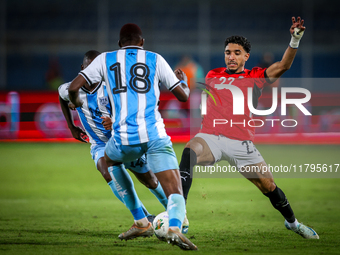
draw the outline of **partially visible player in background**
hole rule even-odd
[[[160,91],[159,82],[173,93],[179,101],[187,102],[189,95],[189,89],[186,83],[186,75],[180,70],[173,71],[163,57],[158,54],[143,49],[144,40],[141,29],[135,24],[128,23],[121,28],[119,36],[119,50],[103,53],[98,57],[71,82],[69,89],[69,96],[74,105],[78,107],[86,103],[80,97],[79,89],[87,83],[91,86],[95,83],[105,80],[110,100],[113,108],[113,126],[114,134],[107,144],[105,151],[105,157],[109,166],[109,170],[116,177],[124,168],[123,162],[133,160],[146,153],[150,169],[154,172],[161,184],[168,199],[167,211],[169,215],[169,228],[166,238],[168,242],[187,250],[197,250],[196,246],[180,232],[185,215],[185,203],[182,193],[181,182],[176,155],[173,149],[170,138],[166,132],[162,118],[158,110]],[[153,232],[152,224],[148,222],[141,208],[133,202],[126,204],[134,217],[135,222],[129,230],[119,235],[119,239],[130,239]],[[128,188],[122,181],[117,178],[118,184],[124,188]]]
[[[224,50],[226,67],[217,68],[209,71],[206,77],[207,88],[213,96],[222,98],[221,103],[215,103],[212,97],[207,98],[207,112],[202,121],[202,127],[198,134],[187,143],[183,152],[180,167],[184,197],[187,198],[191,185],[193,168],[196,164],[206,166],[225,160],[235,167],[264,194],[268,197],[274,208],[278,210],[285,219],[286,228],[308,239],[318,239],[319,237],[313,229],[298,222],[284,193],[275,183],[272,174],[263,158],[253,143],[255,132],[255,126],[247,125],[253,118],[245,99],[244,108],[244,115],[233,115],[233,100],[229,85],[233,86],[242,91],[243,95],[247,95],[247,89],[252,87],[254,108],[256,108],[258,98],[261,96],[261,91],[264,86],[276,81],[280,76],[290,68],[296,55],[298,46],[305,29],[303,19],[292,17],[292,25],[290,29],[291,41],[280,62],[274,63],[267,68],[254,67],[250,70],[244,68],[246,62],[249,58],[251,46],[248,40],[241,36],[230,36],[225,42]],[[229,124],[221,125],[215,125],[215,119],[227,120]]]
[[[59,99],[62,110],[73,137],[79,141],[86,142],[87,136],[91,144],[91,154],[97,168],[110,187],[112,191],[120,201],[124,203],[122,197],[125,196],[124,192],[118,191],[112,178],[108,171],[108,167],[104,157],[104,151],[106,143],[111,136],[112,124],[111,118],[112,110],[108,97],[105,84],[104,82],[98,83],[91,87],[86,84],[80,91],[81,97],[85,102],[81,107],[75,108],[69,99],[68,92],[69,83],[62,84],[59,88]],[[136,176],[159,200],[166,210],[167,203],[167,199],[160,184],[152,171],[150,171],[146,162],[145,156],[134,161],[125,164],[126,168],[130,169]],[[81,70],[87,67],[100,53],[97,51],[91,50],[86,53],[81,66]],[[80,119],[85,131],[74,124],[73,118],[70,109],[77,110]],[[131,185],[131,193],[139,200],[133,185],[133,181],[125,169],[122,173]],[[152,222],[154,216],[147,212],[143,204],[139,201],[150,222]]]
[[[181,69],[187,76],[189,90],[194,91],[196,87],[196,80],[204,78],[204,72],[202,67],[195,61],[194,60],[192,56],[185,54],[187,55],[183,55],[180,61],[175,67],[175,69]]]

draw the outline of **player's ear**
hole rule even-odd
[[[82,63],[81,66],[81,70],[84,70],[84,67]]]
[[[121,49],[122,45],[120,41],[119,39],[118,41],[118,45]]]
[[[250,55],[250,53],[246,53],[245,56],[245,61],[247,61],[249,59]]]
[[[140,47],[141,46],[142,47],[144,45],[145,39],[143,38],[142,38]]]

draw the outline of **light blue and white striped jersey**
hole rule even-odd
[[[106,82],[108,93],[112,106],[112,113],[113,129],[112,133],[117,144],[128,145],[140,144],[167,136],[162,118],[158,110],[160,92],[159,83],[165,85],[170,91],[180,84],[180,82],[167,62],[159,54],[144,50],[143,48],[135,46],[128,46],[112,52],[106,52],[96,57],[90,65],[80,73],[87,81],[91,85],[103,80]]]
[[[79,91],[79,97],[84,102],[82,106],[76,108],[81,122],[83,126],[88,137],[92,147],[98,144],[103,145],[110,139],[111,135],[111,130],[105,130],[104,126],[101,124],[102,120],[101,117],[103,116],[111,117],[111,106],[108,97],[105,84],[104,82],[100,82],[96,88],[92,91],[90,91],[83,87]],[[64,101],[69,101],[68,88],[71,82],[61,85],[58,90],[60,96]]]

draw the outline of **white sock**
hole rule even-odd
[[[139,220],[136,220],[134,221],[137,226],[140,227],[147,227],[149,223],[148,219],[146,217]]]
[[[289,223],[287,220],[288,226],[292,229],[294,229],[298,227],[299,222],[298,222],[296,218],[295,221],[293,223]]]

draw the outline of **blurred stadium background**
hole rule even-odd
[[[330,0],[318,1],[314,0],[258,1],[241,0],[237,1],[173,0],[158,1],[154,0],[139,1],[135,0],[120,1],[98,0],[64,0],[44,1],[22,0],[1,0],[0,5],[0,137],[1,141],[16,140],[43,139],[72,140],[59,109],[56,88],[64,82],[70,81],[77,75],[84,53],[89,50],[110,51],[118,48],[117,42],[120,27],[127,22],[137,23],[142,29],[146,39],[145,48],[162,54],[172,67],[176,67],[184,55],[191,57],[199,67],[203,76],[212,68],[224,66],[223,45],[225,38],[234,34],[245,35],[252,44],[251,57],[247,63],[246,67],[263,64],[263,56],[267,56],[268,61],[279,61],[289,42],[289,29],[292,15],[304,17],[307,29],[292,68],[283,77],[288,78],[303,79],[301,84],[312,92],[312,99],[309,106],[313,108],[313,118],[304,121],[304,127],[292,133],[298,133],[302,141],[339,143],[340,120],[339,79],[340,33],[339,1]],[[161,106],[169,132],[177,141],[188,141],[189,122],[181,115],[188,108],[188,104],[172,105],[171,95],[165,94]],[[260,142],[283,142],[287,139],[272,136],[257,140]],[[323,133],[316,138],[301,138],[301,133]],[[178,107],[185,110],[177,111]]]
[[[178,254],[178,247],[165,246],[155,238],[125,242],[116,242],[117,235],[131,223],[129,213],[114,196],[96,169],[89,153],[89,145],[77,143],[63,144],[58,142],[74,142],[60,109],[56,87],[71,80],[77,75],[85,52],[91,49],[102,51],[116,50],[119,30],[122,25],[129,22],[137,23],[142,29],[146,40],[145,49],[161,53],[174,69],[185,55],[190,56],[201,69],[203,76],[212,68],[224,66],[223,47],[225,38],[234,34],[245,35],[252,44],[251,57],[247,63],[248,68],[262,63],[263,55],[269,56],[270,61],[279,61],[290,40],[289,30],[291,17],[299,15],[305,19],[307,29],[292,67],[280,82],[282,86],[303,86],[312,92],[312,98],[307,106],[313,117],[307,117],[292,109],[287,117],[297,119],[300,126],[291,130],[257,128],[256,143],[279,143],[275,145],[261,144],[257,146],[268,163],[277,166],[281,165],[326,164],[334,167],[339,163],[340,125],[340,88],[339,84],[340,34],[340,1],[332,0],[252,0],[225,1],[211,0],[142,0],[47,0],[0,0],[0,230],[0,253],[15,254],[154,254],[160,250],[164,254]],[[286,233],[281,216],[273,210],[267,199],[243,178],[195,178],[187,208],[190,215],[190,236],[199,247],[201,254],[231,254],[250,253],[263,254],[339,254],[339,178],[319,178],[313,173],[303,178],[275,178],[279,186],[283,187],[298,216],[305,223],[311,224],[322,238],[316,242],[295,239],[294,233]],[[174,142],[187,142],[190,136],[189,103],[179,105],[169,93],[164,92],[160,106],[168,132]],[[150,212],[157,214],[164,209],[132,175],[139,196]],[[261,103],[265,107],[271,103],[270,92],[265,91]],[[181,156],[184,144],[180,143],[174,145],[177,158]],[[198,94],[194,91],[190,99],[196,103]],[[42,142],[47,143],[13,143],[17,142]],[[318,145],[322,143],[337,145]]]

